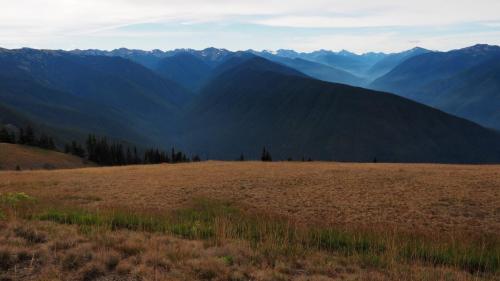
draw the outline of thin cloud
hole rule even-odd
[[[362,29],[373,28],[371,34],[356,32],[349,36],[350,42],[365,43],[364,38],[384,38],[388,31],[379,32],[377,28],[394,28],[399,30],[390,37],[395,41],[383,47],[397,49],[411,41],[426,42],[414,30],[420,28],[439,36],[450,26],[468,25],[482,22],[485,30],[475,31],[471,34],[481,34],[485,37],[471,36],[482,42],[486,40],[494,41],[488,34],[500,28],[500,0],[440,0],[403,1],[385,0],[299,0],[166,0],[85,0],[19,0],[3,3],[0,12],[0,34],[3,44],[13,47],[37,45],[66,48],[85,42],[96,44],[96,48],[113,45],[121,46],[120,37],[140,36],[143,45],[148,43],[148,36],[155,36],[158,32],[153,30],[132,31],[125,35],[124,27],[150,23],[160,25],[165,23],[167,30],[161,30],[166,34],[175,34],[179,27],[189,25],[194,26],[190,34],[184,30],[176,37],[177,43],[193,42],[182,37],[200,35],[194,30],[215,24],[227,26],[218,34],[204,30],[218,39],[217,44],[231,49],[240,44],[228,37],[245,31],[263,49],[275,46],[277,42],[265,41],[273,38],[281,40],[284,48],[296,46],[290,38],[281,28],[296,29],[311,29],[310,34],[301,34],[304,48],[324,48],[332,43],[338,44],[343,48],[351,45],[338,40],[329,40],[333,29]],[[105,42],[96,40],[96,37],[103,38],[103,34],[110,36]],[[262,26],[262,28],[241,29],[252,25]],[[63,37],[70,38],[73,42],[64,43]],[[151,49],[162,46],[152,46],[156,41],[150,40]],[[407,32],[400,32],[399,28],[407,28]],[[314,29],[324,29],[321,35]],[[63,46],[53,46],[57,42],[62,42]],[[371,47],[363,45],[355,49]],[[446,42],[440,41],[444,48]],[[372,41],[372,45],[380,41]],[[337,38],[343,38],[337,34]]]

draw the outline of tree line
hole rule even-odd
[[[108,166],[142,164],[177,163],[202,161],[198,155],[193,155],[191,158],[181,151],[176,151],[173,147],[170,151],[166,151],[156,148],[150,148],[140,153],[136,146],[126,146],[121,142],[113,141],[109,140],[105,137],[99,137],[93,134],[89,134],[84,146],[76,141],[65,144],[63,152],[83,158],[100,165]],[[9,131],[4,125],[0,130],[0,142],[27,145],[58,151],[53,138],[44,133],[36,134],[32,126],[28,125],[19,129],[17,134],[12,130]],[[273,159],[269,150],[263,147],[259,160],[272,163]],[[241,161],[245,161],[245,157],[242,153],[237,160]],[[301,161],[312,161],[311,158],[302,157]],[[294,161],[291,157],[287,161]]]
[[[198,155],[194,155],[190,158],[184,152],[173,149],[167,152],[156,148],[151,148],[139,153],[137,146],[126,146],[121,142],[113,141],[109,140],[105,137],[99,137],[93,134],[89,134],[84,145],[75,141],[65,144],[62,153],[71,154],[103,166],[142,164],[177,163],[196,161],[202,161]],[[44,133],[37,134],[31,125],[27,125],[17,130],[9,130],[3,125],[0,130],[0,142],[25,145],[58,151],[58,150],[53,138]]]
[[[85,143],[85,147],[75,141],[65,146],[65,152],[71,154],[87,159],[90,161],[100,165],[111,166],[123,165],[146,164],[173,163],[179,163],[195,161],[201,161],[200,157],[196,155],[189,157],[182,151],[177,151],[173,148],[168,152],[155,148],[151,148],[146,150],[141,154],[136,146],[125,146],[123,143],[109,140],[105,137],[100,137],[89,133]]]
[[[14,130],[9,131],[4,125],[0,130],[0,142],[25,145],[43,148],[45,149],[56,150],[56,146],[53,138],[49,136],[44,133],[42,133],[37,136],[32,126],[26,125],[25,127],[21,127],[16,135]]]
[[[273,157],[271,155],[270,151],[264,146],[261,152],[260,156],[260,160],[264,162],[271,162],[273,161]],[[306,158],[306,157],[303,156],[300,161],[305,162],[309,162],[313,161],[311,157]],[[240,161],[245,161],[246,159],[243,153],[235,160]],[[293,161],[295,160],[291,157],[289,157],[285,160],[288,161]]]

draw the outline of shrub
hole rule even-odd
[[[35,199],[35,198],[30,196],[23,192],[6,192],[8,193],[0,194],[0,203],[9,207],[15,207],[24,202],[28,202],[36,200]]]
[[[218,276],[217,275],[217,274],[213,269],[209,268],[199,268],[195,270],[196,272],[197,277],[202,280],[211,280]]]
[[[11,252],[7,249],[0,249],[0,269],[4,270],[5,271],[12,267],[15,263],[15,261],[14,257]]]
[[[144,250],[143,246],[137,243],[135,243],[127,241],[127,242],[117,246],[117,250],[118,250],[126,257],[134,256],[138,255]]]
[[[226,255],[228,256],[223,256],[222,258],[225,264],[229,265],[230,266],[234,264],[234,260],[232,256]]]
[[[90,264],[82,270],[82,280],[85,281],[90,281],[95,280],[104,275],[106,273],[105,272],[101,266],[96,264]]]
[[[127,275],[132,271],[132,267],[130,263],[128,261],[124,260],[121,260],[116,267],[116,272],[121,275]]]
[[[27,251],[23,250],[22,250],[17,253],[17,260],[21,262],[23,262],[28,261],[32,259],[32,255],[30,255]]]
[[[120,262],[120,258],[117,256],[113,254],[112,254],[108,256],[105,261],[105,265],[107,269],[107,270],[111,271],[115,269],[119,263]]]
[[[84,250],[79,249],[75,249],[75,250],[68,252],[63,259],[62,262],[63,269],[71,271],[77,270],[85,264],[92,260],[93,257],[91,252]]]
[[[16,236],[20,237],[33,244],[43,243],[47,242],[47,238],[45,233],[37,231],[31,228],[23,227],[16,227],[14,231],[16,235]]]

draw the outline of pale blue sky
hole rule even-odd
[[[93,48],[111,49],[122,47],[144,49],[159,49],[221,47],[233,50],[255,49],[260,50],[265,49],[274,50],[282,48],[306,51],[321,49],[341,50],[346,49],[357,52],[376,51],[393,52],[418,46],[438,50],[446,50],[464,47],[478,43],[500,44],[500,1],[496,0],[440,0],[400,1],[386,0],[246,0],[88,0],[19,0],[3,2],[0,12],[0,46],[7,48],[29,47],[55,49]]]

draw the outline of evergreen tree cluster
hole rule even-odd
[[[82,146],[75,141],[71,141],[73,142],[70,144],[66,144],[64,150],[65,153],[74,155],[82,158],[86,156],[85,150]]]
[[[97,137],[94,135],[89,135],[86,141],[86,152],[88,160],[101,165],[111,166],[116,165],[123,165],[138,164],[142,162],[138,156],[136,147],[133,148],[134,153],[133,154],[129,147],[125,150],[122,143],[116,142],[109,142],[106,137]]]
[[[0,142],[25,145],[39,147],[41,148],[55,150],[56,148],[53,138],[43,133],[37,136],[32,126],[28,125],[19,129],[19,133],[17,134],[13,131],[9,131],[4,125],[0,131]]]
[[[262,161],[267,162],[272,162],[272,157],[269,151],[264,147],[262,151],[261,158]]]
[[[0,143],[16,143],[16,137],[14,132],[9,132],[5,127],[2,127],[1,131],[0,129]]]
[[[126,147],[120,142],[109,141],[106,137],[98,137],[90,133],[87,138],[84,149],[81,145],[74,141],[72,143],[65,146],[65,152],[71,154],[81,157],[100,165],[111,166],[122,165],[145,164],[172,163],[190,162],[191,160],[181,151],[176,151],[173,147],[170,153],[158,149],[152,148],[145,151],[142,157],[139,154],[137,147]],[[192,161],[200,161],[199,156],[195,155]]]
[[[157,149],[149,149],[145,151],[144,156],[144,163],[152,164],[165,163],[169,163],[171,160],[168,155],[165,151],[161,151]]]

